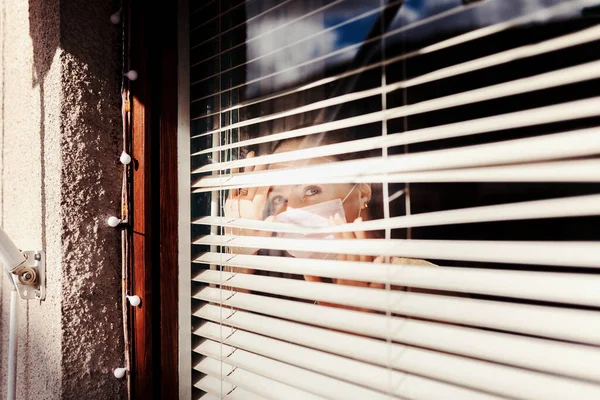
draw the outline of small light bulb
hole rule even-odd
[[[138,74],[137,71],[133,70],[131,70],[124,74],[129,80],[134,81],[138,78]]]
[[[110,16],[110,22],[115,25],[120,23],[121,21],[120,11],[118,11],[114,13]]]
[[[107,219],[107,221],[108,225],[114,228],[115,227],[119,225],[122,221],[122,220],[114,216],[112,216]]]
[[[126,375],[127,369],[125,368],[116,368],[113,373],[116,378],[121,379]]]
[[[136,307],[138,307],[141,303],[141,299],[139,296],[135,295],[131,296],[127,295],[126,297],[128,300],[131,306]]]
[[[125,165],[128,165],[132,160],[131,156],[124,151],[123,151],[120,157],[120,162]]]

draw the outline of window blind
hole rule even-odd
[[[189,368],[180,370],[180,380],[189,383],[192,399],[600,399],[600,236],[597,229],[600,213],[600,7],[595,0],[440,1],[325,0],[217,0],[190,3],[185,68],[189,82],[180,158],[184,157],[183,207],[188,259],[182,258],[185,311],[182,336],[188,343]]]

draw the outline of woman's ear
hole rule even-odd
[[[365,206],[370,201],[372,196],[372,192],[371,185],[368,183],[360,183],[357,187],[358,191],[359,199],[361,203],[361,208]]]

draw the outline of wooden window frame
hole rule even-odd
[[[178,391],[178,184],[177,157],[178,95],[178,2],[163,0],[142,1],[130,0],[124,3],[128,41],[129,65],[139,73],[139,78],[131,84],[131,136],[133,163],[131,178],[131,223],[130,284],[131,292],[142,298],[141,307],[133,307],[130,313],[130,367],[131,399],[172,399]]]

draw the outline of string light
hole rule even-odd
[[[129,365],[129,358],[126,352],[125,357],[125,367],[119,367],[114,369],[113,373],[115,378],[122,379],[126,376],[129,371],[128,369]],[[107,223],[110,227],[115,228],[121,224],[127,223],[127,216],[124,220],[115,216],[111,216],[107,218]],[[129,304],[134,307],[140,306],[141,302],[141,298],[138,296],[129,296],[126,291],[124,291]],[[122,10],[121,8],[110,16],[110,22],[115,25],[120,24],[122,20],[121,16]],[[125,151],[122,152],[119,158],[120,162],[125,166],[129,165],[133,158]],[[134,70],[130,70],[122,75],[131,81],[135,81],[138,77],[138,72]],[[123,115],[124,131],[125,138],[126,120],[125,115],[124,117]],[[124,324],[127,328],[127,318],[125,315],[124,320]],[[125,342],[127,347],[128,338],[125,335]],[[122,277],[126,280],[126,275]],[[122,99],[125,103],[125,98]]]
[[[121,379],[126,375],[127,371],[127,369],[125,368],[117,368],[113,371],[115,378],[120,379]]]
[[[107,224],[113,228],[118,226],[122,221],[122,220],[114,216],[110,216],[107,220]]]
[[[135,295],[131,296],[127,295],[126,297],[128,300],[131,306],[136,307],[140,306],[141,302],[141,298],[139,296]]]
[[[131,81],[135,81],[138,77],[138,75],[137,71],[133,70],[131,70],[123,74],[126,77]]]
[[[124,165],[128,165],[132,160],[131,156],[127,153],[124,151],[123,151],[120,157],[120,162]]]
[[[120,16],[121,10],[116,11],[118,12],[113,13],[110,17],[110,22],[115,25],[120,23],[121,21],[121,14]]]

